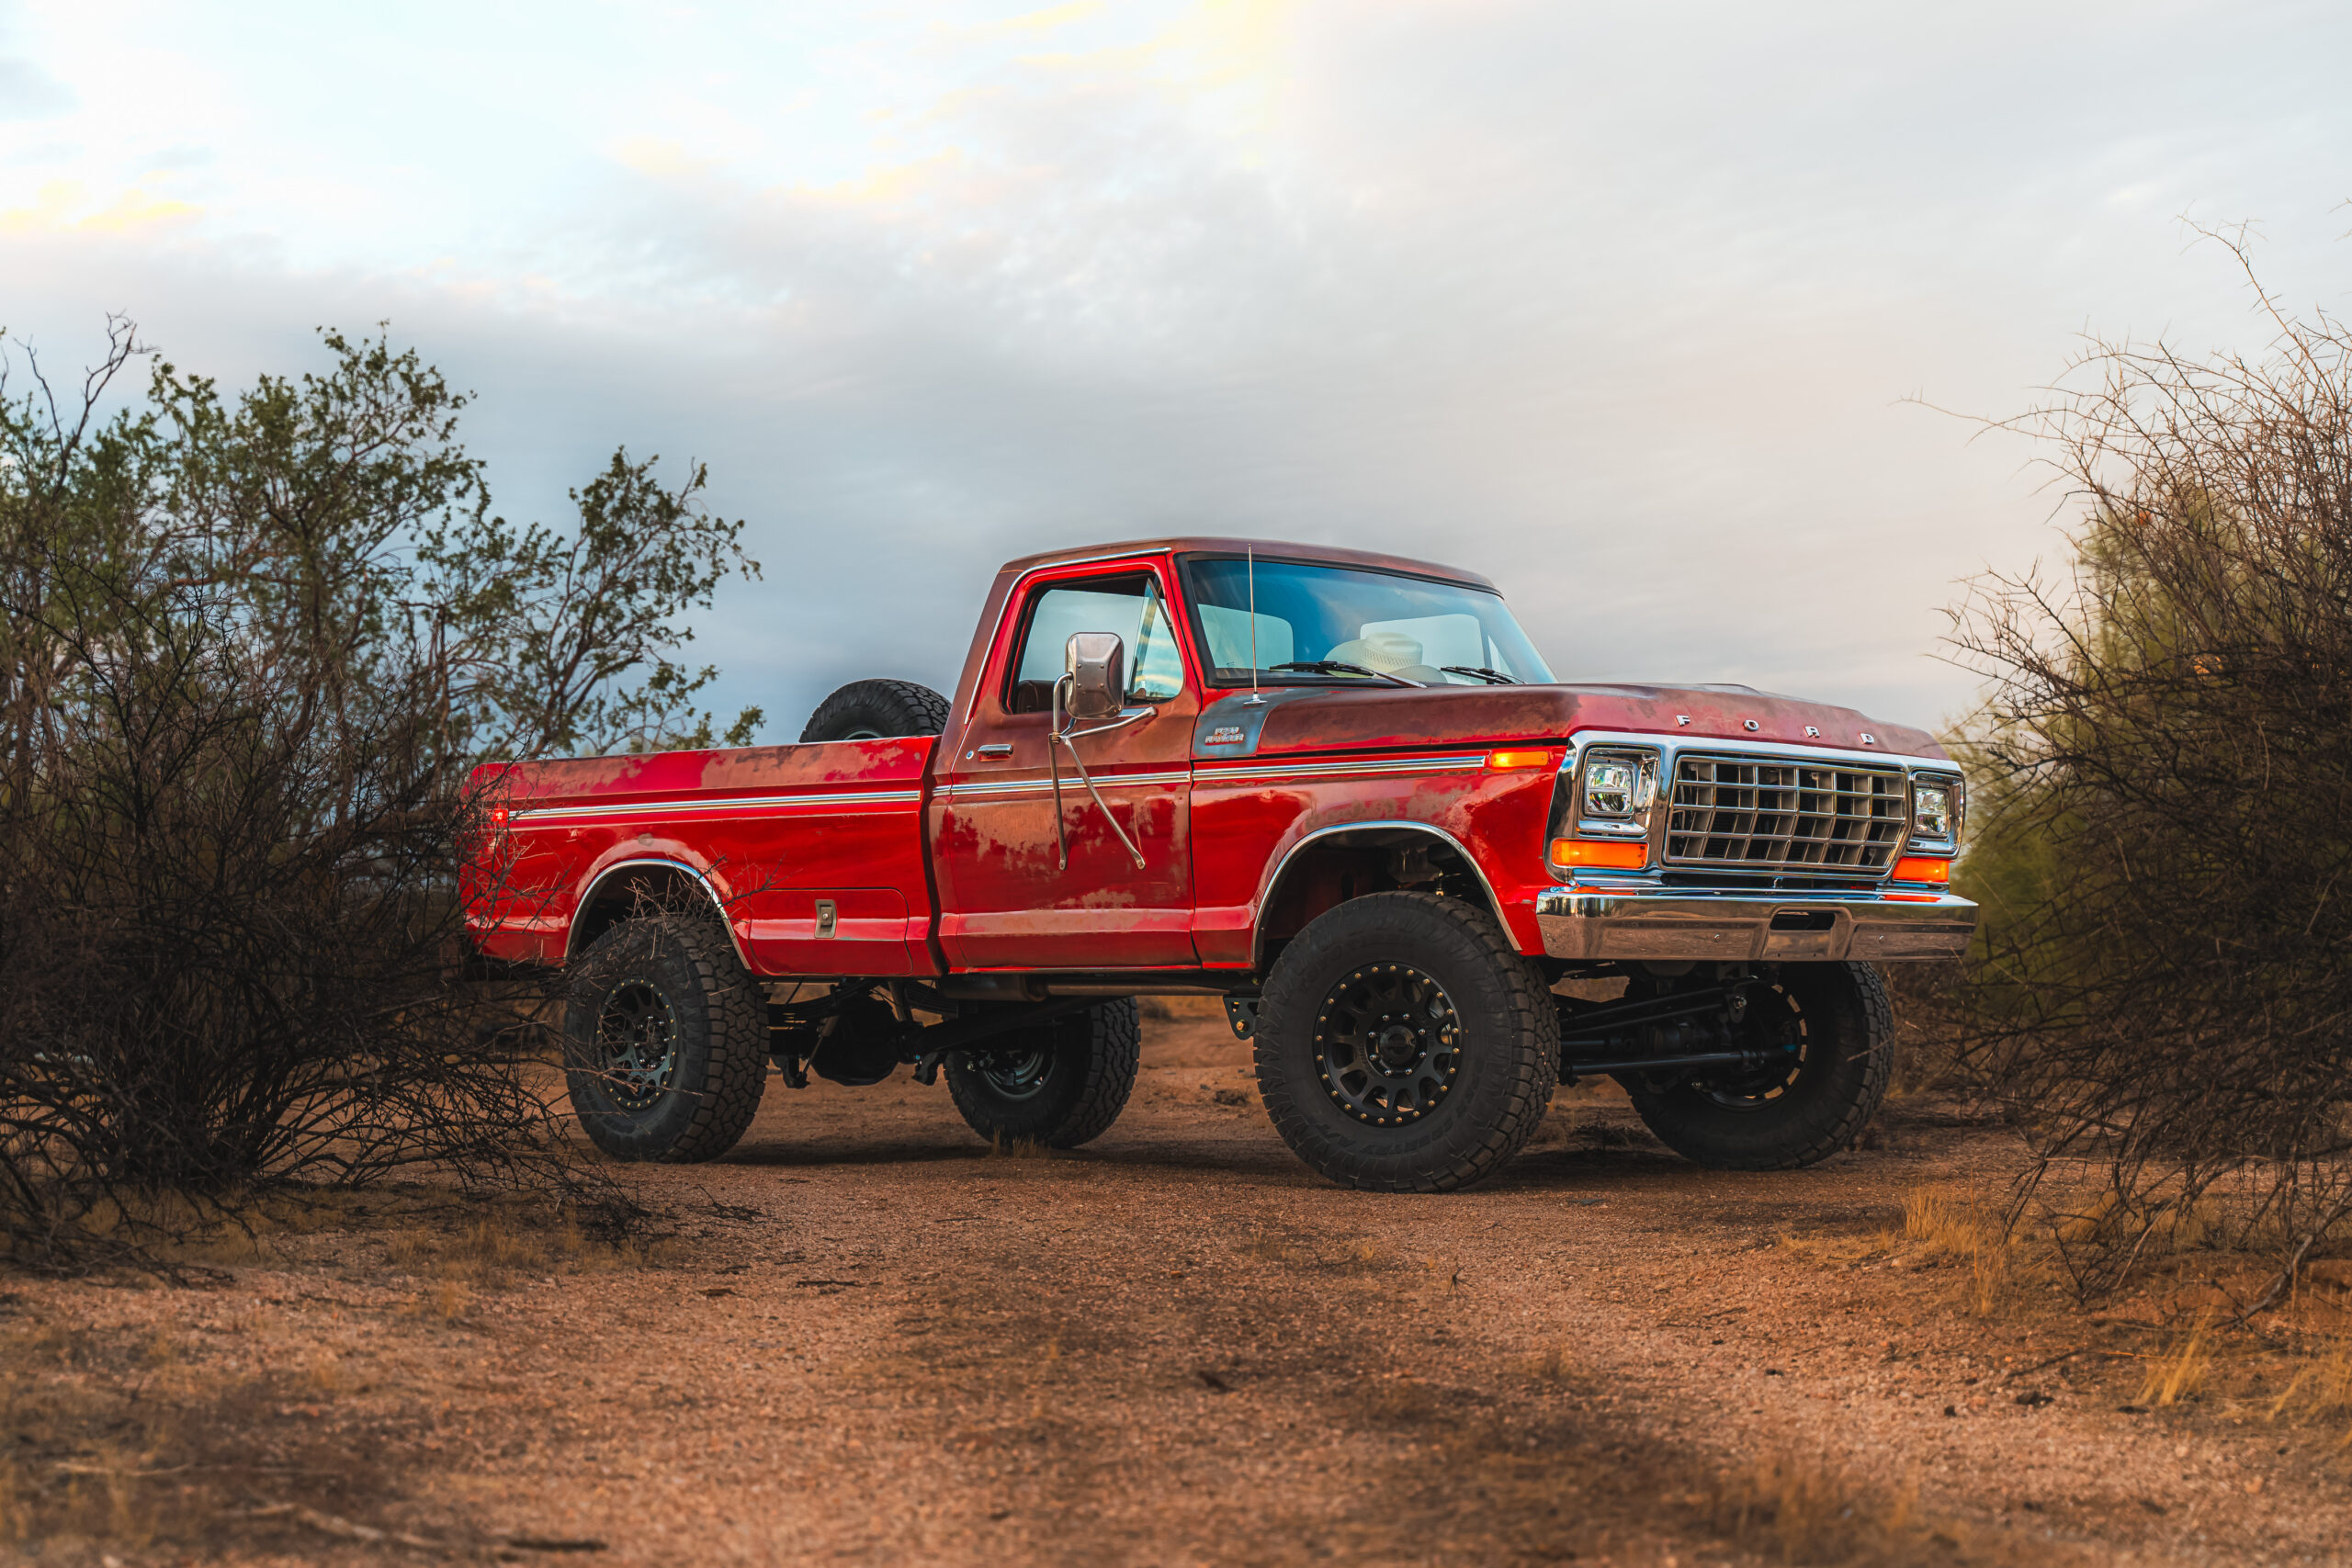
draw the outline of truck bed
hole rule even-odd
[[[492,807],[493,848],[481,863],[473,929],[484,953],[499,960],[543,964],[565,960],[582,910],[628,894],[632,866],[684,865],[698,875],[726,915],[746,962],[755,974],[934,974],[931,938],[934,911],[922,839],[926,781],[936,738],[920,737],[491,765],[474,776]],[[831,932],[820,931],[819,900],[834,907]]]

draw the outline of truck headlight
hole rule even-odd
[[[1956,842],[1959,811],[1959,792],[1956,784],[1945,780],[1921,779],[1915,781],[1913,795],[1914,816],[1913,829],[1915,837],[1946,842]]]
[[[1603,755],[1589,760],[1584,767],[1582,786],[1584,816],[1630,820],[1636,810],[1641,771],[1635,759]]]

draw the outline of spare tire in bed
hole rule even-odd
[[[920,683],[892,679],[870,679],[854,682],[835,691],[816,708],[798,739],[808,742],[934,735],[943,733],[949,711],[948,699]]]

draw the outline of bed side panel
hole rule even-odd
[[[752,969],[761,975],[930,973],[932,916],[922,831],[926,772],[934,739],[926,737],[560,761],[516,767],[506,775],[499,850],[481,862],[492,888],[477,930],[485,951],[501,957],[561,962],[582,899],[606,871],[633,861],[671,862],[698,874],[720,902]],[[829,931],[820,929],[819,900],[835,907]]]

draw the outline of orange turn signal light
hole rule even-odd
[[[1552,864],[1564,868],[1584,867],[1602,869],[1640,870],[1646,867],[1649,851],[1646,842],[1638,840],[1627,841],[1581,840],[1563,837],[1553,840],[1549,857]]]
[[[1892,873],[1893,880],[1923,883],[1948,884],[1950,880],[1951,859],[1944,857],[1907,856],[1898,860]]]
[[[1486,761],[1486,768],[1495,771],[1519,770],[1551,767],[1555,764],[1557,753],[1544,750],[1502,750],[1490,752]]]

